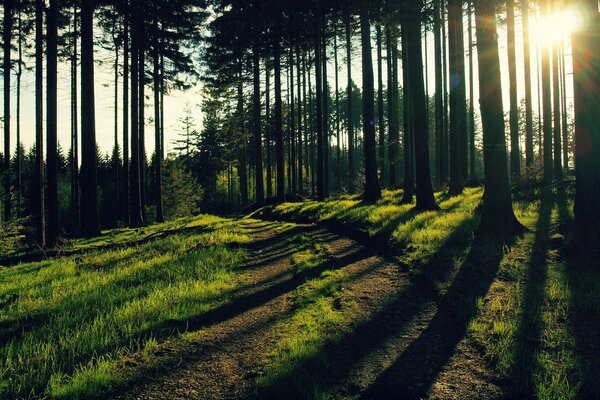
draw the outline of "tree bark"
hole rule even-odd
[[[317,11],[315,20],[316,25],[315,50],[316,87],[316,110],[317,132],[316,156],[317,162],[316,168],[317,194],[318,201],[324,201],[326,196],[325,190],[325,182],[324,159],[325,154],[324,147],[325,143],[323,121],[324,123],[323,112],[323,99],[322,54],[322,42],[321,38],[322,34],[321,14]]]
[[[553,160],[554,164],[553,168],[554,172],[554,179],[559,180],[563,179],[562,162],[562,135],[561,126],[562,122],[561,117],[560,84],[559,67],[559,57],[558,44],[554,43],[552,49],[552,73],[553,95],[553,119],[554,123],[553,128]]]
[[[600,186],[600,115],[598,111],[600,86],[600,49],[598,45],[600,41],[600,16],[597,10],[597,3],[593,0],[589,0],[582,4],[582,14],[589,18],[584,28],[573,36],[573,59],[575,100],[575,154],[576,176],[576,190],[574,211],[575,219],[575,229],[572,245],[578,253],[598,253],[600,249]]]
[[[363,196],[364,201],[375,202],[381,198],[381,192],[378,180],[377,165],[377,152],[375,132],[375,112],[374,83],[369,13],[366,0],[361,1],[360,15],[362,58],[362,69],[363,87],[362,114],[364,138],[365,178],[365,186]]]
[[[297,179],[298,193],[302,195],[304,191],[303,186],[303,138],[302,97],[301,72],[301,57],[299,44],[295,47],[296,55],[297,89],[297,115],[298,121],[297,152]]]
[[[43,136],[43,30],[43,14],[44,4],[43,0],[36,0],[35,16],[36,20],[36,40],[35,93],[36,144],[35,152],[34,195],[34,206],[36,217],[36,237],[39,246],[45,247],[46,243],[45,238],[45,211],[44,198],[45,200],[44,187]]]
[[[121,196],[122,208],[122,217],[125,225],[130,225],[129,200],[130,193],[129,178],[129,61],[129,16],[130,10],[127,8],[124,13],[124,21],[123,44],[124,48],[123,55],[123,126],[123,159],[122,182]]]
[[[449,64],[449,70],[451,78],[450,93],[449,92],[450,104],[450,176],[449,191],[450,195],[458,195],[463,192],[466,175],[467,148],[466,99],[464,53],[463,17],[462,12],[462,0],[449,0],[448,6]]]
[[[255,176],[256,204],[260,206],[264,204],[263,164],[262,159],[261,108],[260,77],[260,58],[258,45],[254,43],[253,50],[253,101],[254,105],[253,110],[253,122],[254,138]]]
[[[480,100],[483,130],[485,177],[485,189],[480,227],[477,233],[487,235],[506,235],[515,233],[522,228],[518,222],[513,212],[507,163],[506,145],[503,110],[500,65],[496,27],[495,0],[481,0],[475,2],[476,31],[478,51],[478,59],[480,83]]]
[[[379,129],[378,146],[378,162],[379,168],[383,182],[387,184],[387,173],[385,159],[385,130],[384,115],[383,84],[383,71],[382,48],[382,39],[383,41],[381,25],[377,23],[376,28],[377,63],[378,79],[377,106],[378,114],[377,121],[377,125]]]
[[[524,59],[525,94],[525,134],[526,138],[525,143],[525,150],[526,166],[529,167],[534,163],[533,127],[532,96],[532,92],[531,87],[532,83],[531,78],[530,40],[529,23],[529,0],[521,0],[521,10],[523,29]]]
[[[285,202],[285,180],[284,151],[282,113],[281,82],[281,56],[280,39],[279,35],[275,35],[274,52],[275,84],[275,134],[276,156],[276,191],[277,201],[281,203]]]
[[[4,205],[4,220],[8,221],[12,219],[11,184],[11,170],[10,159],[11,151],[10,144],[11,122],[11,46],[13,18],[13,6],[14,0],[7,0],[4,2],[3,39],[3,58],[4,110],[4,161],[3,169]]]
[[[347,110],[348,160],[348,176],[347,180],[348,190],[350,193],[354,193],[355,169],[355,152],[353,118],[352,91],[352,64],[351,31],[350,23],[351,19],[349,7],[349,0],[344,3],[344,20],[345,28],[346,46],[347,68]]]
[[[408,66],[411,55],[411,50],[408,44],[408,36],[406,26],[402,26],[401,36],[402,48],[403,97],[403,125],[404,129],[403,136],[404,168],[403,197],[402,204],[410,204],[413,202],[415,193],[415,155],[414,138],[415,134],[414,119],[414,109],[412,92],[413,88],[413,83],[411,80],[412,72]],[[398,74],[397,62],[398,52],[395,40],[392,45],[392,58],[393,62],[392,71],[392,80],[393,90],[397,90]],[[391,122],[395,119],[398,106],[395,99],[399,97],[396,93],[392,97],[392,113]],[[392,138],[392,130],[396,130],[393,121],[390,125],[390,133]],[[393,136],[400,138],[394,132]]]
[[[154,35],[153,58],[153,70],[154,74],[153,81],[154,103],[155,156],[154,163],[155,194],[156,222],[160,223],[164,222],[164,214],[162,196],[162,154],[161,131],[161,122],[162,120],[160,110],[161,110],[160,91],[160,71],[159,48],[159,43],[158,36],[160,32],[158,28],[158,22],[155,17],[154,25],[155,31]]]
[[[48,218],[46,239],[49,246],[52,247],[56,245],[59,233],[58,206],[58,174],[57,109],[57,64],[58,6],[56,0],[50,0],[47,12],[47,19],[46,23],[47,29],[46,41],[47,47],[46,51],[47,59],[47,77],[46,81],[47,87],[46,99],[47,117],[46,116],[47,152],[46,162],[47,170],[47,206]]]
[[[130,138],[131,146],[130,191],[130,227],[135,228],[143,226],[144,222],[142,211],[141,186],[140,178],[141,174],[140,159],[141,161],[139,137],[140,132],[139,125],[139,77],[140,73],[139,62],[139,44],[142,35],[140,31],[142,23],[139,9],[141,0],[133,0],[132,5],[132,33],[131,56],[131,133]]]
[[[550,50],[543,48],[541,60],[542,64],[542,83],[543,123],[543,174],[545,183],[549,183],[553,180],[554,173],[553,169],[552,122],[551,81],[550,61]],[[549,0],[545,0],[545,6],[543,6],[543,10],[544,16],[548,16],[550,12]]]
[[[433,22],[435,58],[434,60],[435,80],[435,85],[436,89],[435,96],[435,127],[436,149],[436,180],[439,187],[443,184],[443,178],[446,174],[445,169],[446,160],[445,159],[446,152],[444,148],[444,135],[445,129],[444,125],[445,121],[444,114],[444,90],[442,61],[442,48],[441,25],[442,0],[435,0],[434,7],[434,17]]]
[[[267,198],[271,198],[273,194],[272,177],[271,147],[272,124],[271,121],[271,106],[270,83],[271,69],[268,60],[265,64],[266,73],[265,84],[265,111],[266,115],[265,140],[266,164],[266,180],[267,188],[266,186]]]
[[[100,234],[97,200],[97,163],[95,119],[94,79],[93,22],[94,0],[83,0],[81,8],[81,93],[82,100],[81,109],[82,137],[81,195],[81,221],[82,225],[81,232],[86,237],[96,236]]]
[[[515,29],[514,0],[507,0],[507,23],[508,31],[507,35],[508,43],[508,59],[509,71],[510,91],[509,89],[510,105],[509,117],[510,125],[511,149],[510,155],[511,175],[515,177],[520,176],[521,172],[520,163],[521,165],[520,144],[518,107],[517,86],[516,50]]]
[[[405,21],[408,50],[409,55],[407,68],[411,82],[410,92],[413,108],[414,136],[416,188],[416,209],[421,210],[435,210],[439,209],[434,197],[431,178],[429,154],[429,139],[427,113],[423,74],[423,62],[420,33],[421,29],[421,16],[422,0],[416,0],[411,15]]]
[[[475,82],[474,77],[474,59],[473,52],[474,48],[473,39],[473,17],[472,13],[473,5],[471,0],[468,2],[468,43],[469,65],[469,111],[468,109],[469,117],[469,177],[472,183],[476,181],[476,159],[475,136],[476,131],[475,120],[474,89]]]

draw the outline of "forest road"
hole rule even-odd
[[[155,355],[160,358],[159,366],[144,371],[143,365],[134,365],[138,376],[127,388],[122,388],[111,398],[124,400],[177,399],[224,399],[273,398],[267,390],[256,391],[256,380],[263,375],[267,356],[278,344],[285,321],[294,314],[293,293],[298,286],[317,276],[296,271],[293,258],[298,249],[298,234],[319,245],[327,254],[327,269],[342,269],[350,279],[344,284],[343,296],[353,304],[352,324],[341,339],[323,346],[322,351],[330,361],[328,367],[311,373],[318,377],[319,385],[336,398],[396,399],[494,399],[502,397],[502,390],[480,354],[468,338],[444,345],[444,330],[452,327],[432,325],[439,308],[436,300],[422,294],[393,260],[380,255],[355,241],[315,225],[286,225],[275,222],[243,221],[242,226],[251,239],[248,249],[249,256],[240,276],[239,289],[229,302],[204,316],[196,333],[185,340],[173,340],[159,345]],[[285,398],[295,398],[294,392]]]

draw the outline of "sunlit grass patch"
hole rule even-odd
[[[208,228],[197,230],[187,230],[140,244],[108,250],[94,250],[102,240],[136,240],[143,234],[124,230],[95,241],[82,241],[71,245],[77,248],[89,246],[90,250],[75,256],[59,258],[47,261],[0,268],[0,336],[2,340],[0,347],[0,398],[15,398],[21,396],[49,396],[53,398],[82,398],[99,395],[126,378],[122,374],[122,360],[132,353],[150,354],[157,341],[177,336],[186,329],[188,320],[224,303],[237,282],[234,278],[246,255],[242,247],[229,245],[247,242],[248,238],[236,222],[214,217],[199,217],[147,228],[144,234],[181,228],[191,224]]]

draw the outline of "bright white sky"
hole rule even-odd
[[[103,152],[108,152],[112,149],[114,141],[114,72],[112,68],[112,52],[96,48],[96,59],[107,61],[96,67],[96,124],[97,142]],[[541,24],[535,15],[530,15],[530,27],[532,35],[532,72],[534,112],[537,112],[537,53],[534,38],[539,35],[541,43],[546,43],[550,40],[559,41],[565,39],[578,22],[577,15],[570,11],[566,11]],[[202,117],[199,105],[202,101],[201,87],[199,85],[186,92],[176,91],[165,97],[165,141],[167,151],[174,149],[173,142],[181,132],[178,120],[182,118],[187,104],[192,108],[195,120],[201,125]],[[66,153],[70,144],[70,76],[69,67],[66,63],[59,66],[58,111],[58,123],[59,141]],[[21,118],[22,140],[27,149],[34,143],[35,124],[34,107],[34,79],[33,72],[27,72],[23,74],[22,91],[22,113]],[[506,112],[509,106],[508,93],[508,75],[506,33],[505,26],[500,26],[498,30],[502,68],[504,106]],[[520,14],[517,10],[516,18],[518,85],[519,98],[524,97],[523,57],[522,28]],[[152,117],[153,113],[152,94],[151,88],[146,88],[146,113],[147,151],[149,155],[154,149]],[[427,36],[429,93],[432,97],[435,92],[433,35],[429,31]],[[12,134],[11,144],[15,146],[16,128],[16,86],[13,74],[11,96],[12,118],[11,122]],[[358,44],[354,41],[353,78],[358,86],[361,87],[360,59],[358,49]],[[343,43],[338,40],[340,69],[339,80],[340,87],[346,86],[346,70],[344,65],[345,51]],[[566,45],[567,95],[570,102],[572,91],[570,45]],[[119,84],[118,127],[120,145],[122,134],[121,127],[122,107],[122,80]],[[333,50],[330,46],[328,74],[330,86],[334,84]],[[478,92],[476,87],[475,94],[475,105],[478,106]],[[475,83],[478,79],[477,66],[475,62]],[[376,62],[375,45],[373,45],[374,63]],[[384,85],[387,80],[384,67]],[[375,79],[377,72],[376,64],[374,65]],[[465,15],[465,30],[468,24]],[[467,32],[465,31],[465,42],[467,41]],[[286,86],[284,73],[283,85]],[[28,65],[32,70],[34,65]]]

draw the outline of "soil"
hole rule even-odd
[[[279,230],[276,222],[246,222],[243,227],[251,237],[248,263],[240,277],[240,290],[227,304],[192,324],[192,328],[200,332],[187,339],[168,341],[159,345],[155,353],[152,368],[147,369],[142,356],[135,356],[129,361],[124,373],[134,377],[127,387],[117,388],[115,399],[240,399],[256,396],[254,381],[263,374],[265,356],[276,344],[281,334],[278,323],[293,313],[291,292],[311,276],[296,273],[291,258],[295,250],[289,239],[301,233],[322,244],[330,259],[329,268],[344,269],[351,278],[344,288],[343,295],[357,305],[351,332],[323,349],[334,364],[322,373],[324,383],[340,398],[387,399],[495,399],[503,397],[502,383],[490,369],[479,350],[450,317],[441,317],[439,300],[422,292],[394,260],[371,246],[366,246],[340,233],[316,225],[298,225],[290,230]]]

